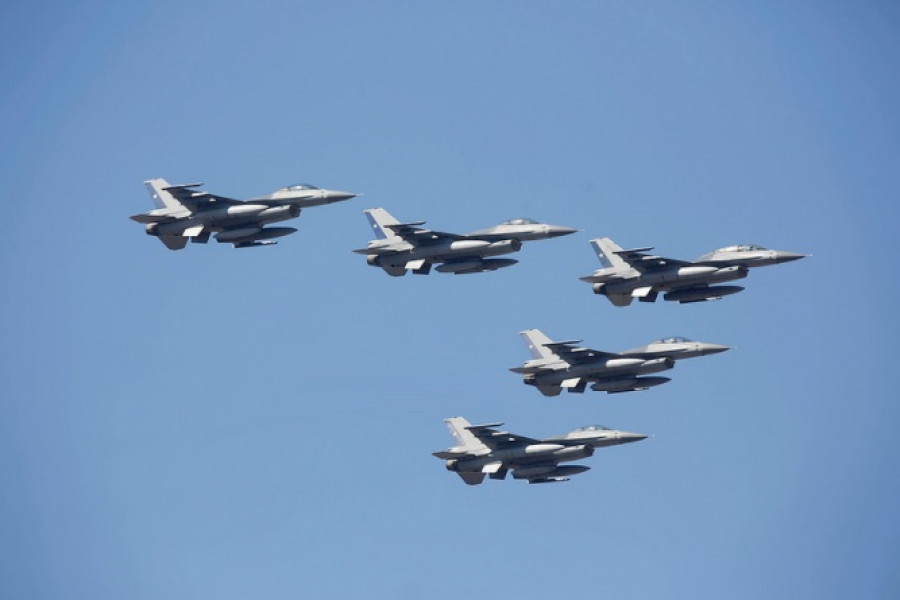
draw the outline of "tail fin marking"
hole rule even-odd
[[[184,208],[182,204],[168,191],[164,188],[170,187],[169,182],[161,178],[155,178],[144,182],[147,189],[150,194],[156,208],[164,208],[175,209]]]
[[[617,253],[623,249],[609,238],[604,237],[591,240],[591,243],[596,253],[602,269],[625,269],[629,268],[628,263],[621,258]]]
[[[445,420],[448,430],[453,438],[457,447],[461,447],[470,452],[489,450],[486,445],[479,440],[468,428],[471,424],[463,417],[453,417]]]
[[[537,329],[530,329],[521,332],[520,334],[533,359],[552,358],[556,356],[551,350],[547,348],[545,344],[552,343],[551,339],[547,337],[544,333]]]
[[[400,222],[383,208],[372,208],[364,211],[369,222],[378,240],[399,237],[385,225],[396,225]]]

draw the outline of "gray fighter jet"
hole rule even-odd
[[[297,229],[289,227],[264,227],[269,224],[295,218],[300,215],[301,209],[350,199],[357,195],[349,192],[320,189],[307,184],[299,184],[279,189],[272,194],[244,201],[237,200],[197,190],[202,184],[170,185],[165,179],[157,178],[144,182],[157,208],[149,212],[131,216],[134,221],[145,224],[147,234],[158,238],[171,250],[182,250],[189,239],[195,243],[207,243],[211,233],[215,233],[216,242],[232,243],[236,249],[275,244],[273,239],[294,233]]]
[[[580,230],[565,227],[545,224],[529,219],[513,219],[491,228],[483,229],[466,234],[447,233],[420,228],[425,222],[401,223],[381,207],[364,211],[378,239],[370,241],[366,248],[353,251],[367,256],[368,265],[380,267],[391,276],[404,276],[408,270],[418,274],[428,274],[433,264],[437,264],[436,271],[456,274],[473,273],[495,270],[517,264],[517,260],[505,258],[489,258],[519,251],[523,241],[546,239],[574,233]]]
[[[664,300],[688,303],[720,299],[724,296],[742,291],[744,287],[732,285],[715,285],[747,277],[750,268],[783,263],[800,259],[807,255],[768,249],[753,245],[738,245],[722,248],[702,256],[693,262],[666,258],[648,254],[652,247],[624,250],[607,237],[590,240],[602,265],[595,273],[580,279],[592,284],[594,293],[604,295],[616,306],[629,306],[634,298],[644,302],[655,302],[659,291],[665,292]]]
[[[727,346],[693,341],[680,337],[672,337],[655,341],[645,346],[618,353],[599,351],[576,346],[581,340],[563,341],[552,341],[538,329],[530,329],[520,333],[532,357],[520,367],[509,369],[513,372],[524,375],[524,384],[537,387],[544,396],[557,396],[563,388],[572,393],[583,393],[588,383],[592,383],[591,390],[615,393],[642,390],[668,382],[671,378],[649,375],[673,368],[677,360],[719,353],[728,350]]]
[[[569,476],[588,471],[589,467],[581,465],[562,466],[558,464],[592,456],[596,448],[622,444],[646,439],[646,435],[615,430],[595,425],[582,427],[564,435],[539,440],[496,430],[502,423],[472,425],[462,417],[445,419],[446,426],[457,444],[450,449],[432,453],[437,457],[446,461],[447,470],[455,472],[469,485],[481,484],[487,474],[492,479],[504,479],[510,469],[514,479],[526,479],[530,483],[568,482]]]

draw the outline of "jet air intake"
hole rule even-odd
[[[295,218],[299,216],[301,212],[300,206],[295,205],[286,205],[267,208],[258,214],[257,217],[261,222],[272,223]]]

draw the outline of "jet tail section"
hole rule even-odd
[[[467,451],[473,453],[489,451],[489,448],[476,437],[469,428],[473,426],[464,417],[454,417],[445,420],[448,430],[456,443],[456,447],[463,448]]]
[[[144,183],[154,203],[157,208],[180,209],[186,208],[165,188],[172,187],[167,180],[160,178],[156,178],[145,181]]]
[[[602,269],[623,270],[630,268],[630,266],[619,254],[623,249],[609,238],[605,237],[591,240],[590,242],[596,253]]]
[[[372,208],[364,211],[369,222],[377,238],[382,239],[395,238],[399,237],[390,229],[389,225],[398,225],[401,223],[383,208]]]
[[[531,329],[519,332],[533,359],[543,359],[555,358],[556,356],[546,345],[552,343],[551,339],[547,337],[544,333],[537,329]]]

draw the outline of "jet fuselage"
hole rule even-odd
[[[721,267],[702,265],[698,266],[676,267],[642,274],[634,270],[631,275],[615,274],[606,274],[601,271],[595,272],[595,290],[603,290],[597,293],[622,294],[630,294],[634,289],[650,286],[660,291],[674,290],[680,287],[702,284],[717,284],[744,278],[749,274],[748,268],[741,266],[733,266]]]
[[[553,370],[542,371],[526,377],[526,383],[538,386],[558,385],[565,381],[578,378],[589,380],[594,378],[603,379],[650,374],[668,370],[674,367],[675,361],[670,357],[647,358],[635,357],[619,357],[615,358],[603,359],[594,362],[569,365],[561,360],[550,364],[541,364],[542,367]]]
[[[550,462],[554,463],[571,461],[592,456],[595,450],[592,446],[584,444],[571,446],[555,443],[541,443],[518,447],[494,450],[488,454],[472,458],[458,459],[451,459],[447,461],[446,468],[451,471],[458,472],[480,472],[486,465],[502,461],[504,468],[518,469],[519,467]]]
[[[245,224],[260,226],[292,219],[300,215],[301,210],[297,205],[271,206],[259,204],[239,204],[208,209],[197,211],[189,216],[170,222],[156,224],[153,235],[181,235],[187,230],[198,226],[202,226],[211,231],[233,229]]]

